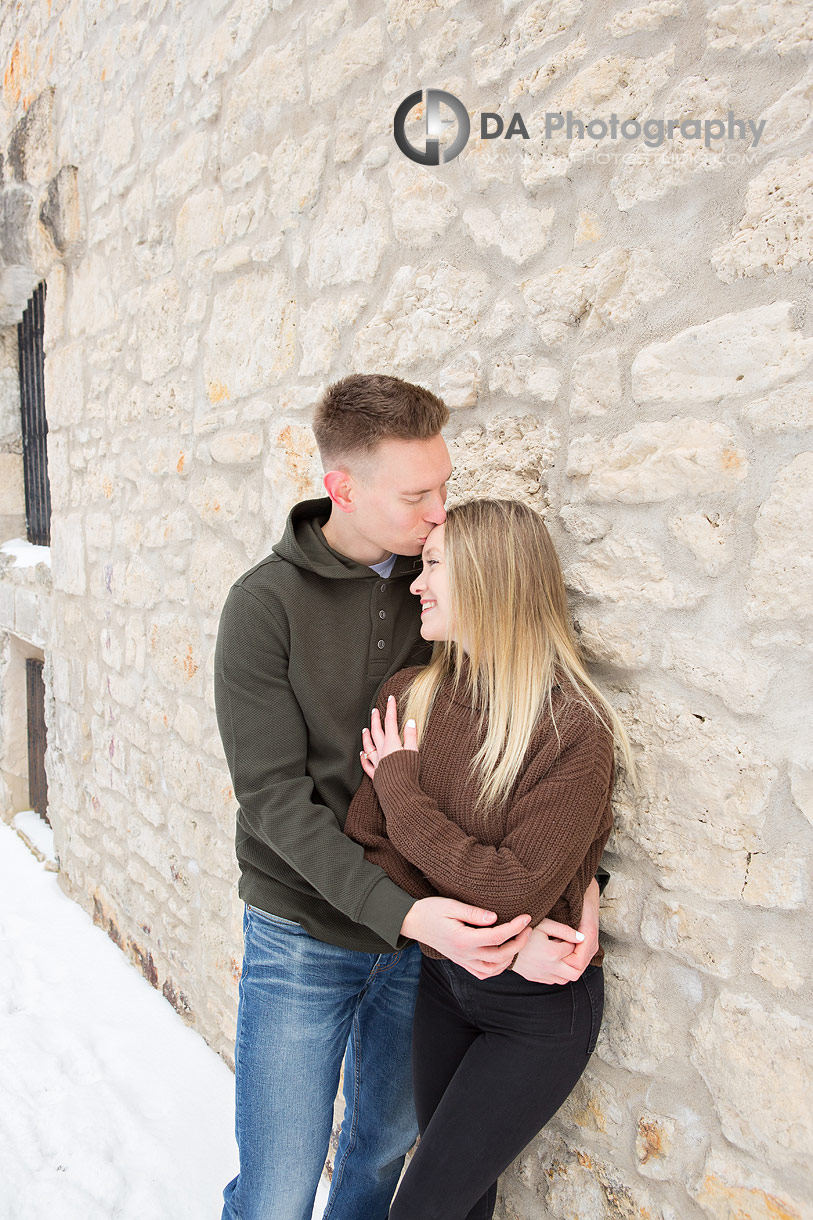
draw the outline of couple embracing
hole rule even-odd
[[[236,836],[245,937],[235,1051],[238,1175],[225,1187],[222,1220],[309,1220],[330,1140],[334,1100],[343,1062],[345,1109],[324,1220],[490,1220],[500,1174],[549,1120],[574,1088],[595,1046],[603,1009],[602,951],[598,944],[599,861],[610,830],[615,748],[630,766],[629,744],[614,711],[590,679],[574,642],[559,562],[542,519],[523,503],[481,498],[444,510],[451,463],[441,430],[450,417],[443,401],[423,388],[383,375],[353,375],[327,388],[313,421],[328,497],[295,505],[280,543],[231,587],[222,613],[215,655],[216,715],[238,805]],[[395,1195],[405,1156],[420,1131],[421,1139]]]

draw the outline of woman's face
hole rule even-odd
[[[422,551],[422,572],[410,586],[410,591],[421,598],[421,637],[428,641],[452,639],[451,630],[447,569],[445,564],[444,541],[445,525],[439,524],[427,535]]]

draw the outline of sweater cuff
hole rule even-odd
[[[379,880],[367,896],[357,916],[357,921],[371,928],[396,950],[403,948],[411,942],[401,934],[401,927],[407,914],[416,901],[385,874]]]
[[[402,749],[385,756],[376,766],[372,782],[386,815],[386,804],[407,798],[418,784],[420,759],[418,751]]]

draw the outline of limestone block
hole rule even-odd
[[[700,1181],[691,1185],[691,1193],[705,1214],[713,1220],[782,1220],[813,1220],[813,1207],[798,1195],[791,1197],[786,1190],[776,1182],[763,1165],[756,1169],[740,1160],[727,1149],[715,1147],[708,1155]]]
[[[68,427],[78,424],[82,418],[85,404],[84,379],[85,351],[83,343],[74,343],[48,352],[44,362],[45,390],[50,428]]]
[[[732,559],[727,550],[727,544],[733,533],[733,518],[731,514],[709,513],[685,513],[669,519],[669,528],[675,538],[690,550],[695,556],[704,572],[711,576],[716,576]]]
[[[193,536],[193,520],[184,509],[165,510],[159,514],[144,519],[143,526],[143,545],[148,548],[169,548],[186,549],[182,545]]]
[[[553,4],[537,1],[525,9],[500,43],[489,42],[474,49],[472,57],[477,85],[493,84],[509,73],[522,55],[531,50],[538,52],[541,47],[573,26],[583,9],[583,0],[553,0]]]
[[[384,55],[384,44],[381,19],[375,16],[358,28],[347,31],[333,48],[325,51],[317,57],[311,67],[311,80],[310,101],[312,105],[317,105],[340,92],[351,82],[380,63]]]
[[[112,288],[112,279],[108,266],[100,255],[94,253],[77,264],[73,270],[71,288],[71,305],[68,315],[68,326],[71,336],[86,334],[97,336],[87,350],[85,360],[100,365],[106,363],[106,358],[118,354],[121,349],[121,336],[110,333],[111,319],[116,318],[117,310]],[[103,338],[99,332],[109,332]]]
[[[813,429],[813,381],[801,381],[782,386],[754,402],[743,410],[743,417],[757,434],[768,432],[784,432]]]
[[[712,252],[711,263],[720,278],[727,284],[742,276],[763,275],[770,272],[788,271],[798,266],[808,266],[813,259],[813,154],[793,160],[782,158],[772,162],[749,183],[744,216],[732,238]]]
[[[577,214],[573,243],[574,250],[582,245],[595,243],[603,238],[604,232],[598,217],[594,212],[584,210]]]
[[[263,509],[268,535],[274,539],[281,535],[288,512],[293,504],[303,499],[325,495],[322,483],[323,472],[312,430],[294,421],[277,421],[270,434],[263,474]]]
[[[755,946],[751,964],[752,971],[776,988],[797,991],[801,988],[805,980],[805,976],[797,967],[794,961],[773,942],[761,942]]]
[[[208,134],[204,131],[196,131],[187,136],[177,150],[162,160],[157,169],[156,182],[156,201],[160,206],[180,198],[185,198],[197,188],[201,181],[208,154]]]
[[[557,50],[540,64],[519,75],[512,85],[510,96],[511,101],[522,99],[526,95],[534,96],[546,90],[557,80],[567,74],[584,59],[588,51],[588,44],[584,35],[579,35]],[[482,61],[482,68],[487,73],[491,71],[489,58],[486,53]]]
[[[527,352],[502,353],[492,362],[489,377],[489,388],[493,394],[503,393],[515,398],[532,399],[548,403],[554,402],[558,394],[561,383],[561,373],[555,366],[542,364],[538,358]]]
[[[209,446],[212,459],[218,463],[230,465],[252,463],[259,455],[263,446],[263,436],[261,432],[255,431],[221,433],[210,441]]]
[[[534,208],[520,201],[506,206],[499,216],[487,208],[469,208],[463,212],[463,222],[478,248],[485,248],[494,244],[506,258],[519,265],[525,264],[545,248],[555,216],[555,210],[551,208]]]
[[[773,1164],[794,1158],[807,1165],[813,1128],[813,1094],[808,1086],[813,1068],[813,1024],[778,1006],[769,1011],[748,995],[723,992],[717,997],[712,1011],[706,1010],[692,1032],[695,1044],[690,1058],[705,1079],[713,1097],[726,1139]]]
[[[187,614],[159,614],[152,617],[148,626],[148,649],[154,675],[162,685],[168,689],[186,693],[196,693],[201,684],[201,644],[199,631],[195,620]]]
[[[659,1047],[665,1045],[670,1033],[662,1000],[662,981],[651,960],[640,961],[616,953],[606,955],[604,965],[606,983],[604,1016],[597,1051],[599,1059],[634,1073],[651,1073],[657,1070],[660,1060]]]
[[[8,164],[17,181],[29,183],[33,186],[41,186],[54,174],[56,166],[56,135],[53,118],[55,88],[51,85],[36,96],[12,131],[8,146]]]
[[[712,975],[724,978],[730,978],[735,970],[733,924],[730,908],[696,904],[653,891],[646,900],[641,925],[641,934],[646,943],[656,950],[664,949],[689,965]]]
[[[296,305],[288,278],[280,270],[252,272],[233,280],[217,293],[213,305],[211,322],[205,339],[204,372],[208,395],[211,402],[239,398],[280,380],[293,363],[295,347]]]
[[[670,632],[665,638],[661,661],[662,668],[674,670],[683,681],[720,698],[734,712],[754,715],[762,705],[769,686],[776,673],[776,668],[754,656],[752,652],[730,640],[680,632]]]
[[[755,525],[757,543],[752,561],[748,587],[750,598],[745,611],[753,619],[805,619],[813,615],[813,452],[800,454],[779,472],[766,502],[761,506]]]
[[[73,166],[64,166],[49,183],[45,197],[40,208],[39,217],[60,255],[66,255],[82,236],[82,224],[78,184],[78,169]]]
[[[750,857],[742,897],[746,904],[771,909],[796,909],[802,906],[806,899],[808,866],[807,861],[795,855],[781,857],[755,852]]]
[[[264,133],[274,130],[285,112],[305,98],[304,60],[301,36],[286,44],[274,43],[268,50],[253,59],[248,67],[232,81],[226,107],[221,146],[221,154],[225,164],[233,163],[247,152],[255,151]]]
[[[626,1123],[626,1115],[614,1090],[607,1087],[597,1076],[593,1074],[589,1067],[580,1079],[575,1089],[557,1117],[585,1132],[604,1134],[615,1138],[619,1136]]]
[[[449,502],[483,496],[522,500],[544,515],[547,504],[547,486],[548,474],[560,444],[560,436],[551,423],[543,423],[537,416],[497,413],[484,424],[478,424],[458,434],[449,444],[453,473],[448,485]]]
[[[794,801],[809,822],[813,825],[813,763],[801,762],[791,763],[790,770],[791,789]]]
[[[157,603],[164,589],[164,584],[153,567],[140,558],[136,557],[126,563],[120,562],[105,566],[105,586],[117,604],[141,608],[151,608]]]
[[[797,6],[792,0],[779,0],[766,4],[758,0],[735,0],[735,3],[721,5],[708,12],[708,46],[713,49],[736,48],[742,51],[775,51],[781,56],[798,49],[804,51],[813,43],[813,15]]]
[[[645,1111],[637,1117],[635,1149],[639,1171],[646,1176],[662,1180],[670,1178],[670,1160],[676,1133],[676,1124],[673,1118],[649,1111]]]
[[[194,603],[208,612],[219,616],[230,587],[245,568],[244,556],[241,550],[233,546],[227,546],[217,538],[207,533],[197,542],[192,551],[189,567],[189,577]]]
[[[21,454],[11,453],[0,453],[0,515],[9,515],[18,514],[25,511],[25,500],[23,459]]]
[[[108,179],[111,173],[119,170],[129,162],[132,156],[135,143],[135,130],[133,122],[133,110],[130,105],[112,113],[106,112],[100,151],[105,171],[104,178]],[[139,110],[140,118],[144,117],[143,103]]]
[[[566,341],[573,327],[581,326],[586,335],[620,323],[635,314],[643,305],[664,295],[672,283],[660,269],[652,253],[644,248],[633,250],[614,247],[586,263],[570,263],[520,285],[529,313],[543,344],[553,346]]]
[[[234,520],[239,514],[242,506],[244,491],[243,485],[233,486],[231,480],[219,475],[207,475],[190,488],[189,501],[190,507],[194,509],[205,523],[216,528],[218,522]]]
[[[366,296],[358,293],[342,297],[337,301],[319,297],[301,314],[298,326],[299,341],[303,352],[299,370],[301,376],[309,376],[327,373],[342,341],[342,329],[352,327],[358,320],[367,302]]]
[[[315,126],[300,138],[287,136],[275,146],[268,159],[269,209],[279,222],[283,230],[294,228],[315,204],[323,177],[329,142],[329,129],[323,124]]]
[[[209,250],[219,245],[223,239],[223,201],[222,192],[217,188],[199,192],[187,198],[184,202],[177,216],[175,242],[179,257],[184,261],[205,250]]]
[[[451,410],[474,406],[477,402],[482,378],[482,363],[479,351],[463,351],[439,372],[438,379],[439,393]]]
[[[770,149],[779,148],[789,143],[795,143],[797,139],[809,139],[811,126],[813,121],[813,66],[800,78],[768,108],[762,111],[762,117],[765,121],[765,128],[759,145]]]
[[[85,563],[84,540],[81,514],[51,517],[51,566],[54,591],[79,596],[86,594],[87,584]]]
[[[637,795],[623,779],[615,791],[615,850],[622,852],[628,839],[642,849],[658,868],[658,880],[665,889],[686,889],[703,894],[706,898],[739,899],[747,876],[750,854],[765,849],[762,837],[766,803],[776,771],[751,741],[710,717],[693,712],[690,705],[668,703],[643,690],[635,695],[625,694],[616,700],[616,707],[635,748],[640,787]]]
[[[565,529],[581,542],[587,543],[600,540],[606,536],[611,527],[610,523],[607,518],[596,512],[586,508],[580,503],[564,504],[558,513]]]
[[[356,281],[373,282],[388,240],[385,211],[380,188],[360,172],[331,197],[322,222],[315,231],[309,244],[308,285],[317,289],[334,284],[347,284]]]
[[[631,1175],[598,1155],[592,1141],[574,1141],[555,1132],[555,1120],[540,1135],[519,1163],[527,1188],[518,1209],[514,1209],[509,1195],[506,1216],[543,1216],[555,1220],[678,1220],[671,1208],[657,1205],[650,1194],[648,1186],[635,1173]],[[503,1179],[510,1191],[511,1184],[507,1179]]]
[[[610,184],[611,191],[621,211],[627,211],[637,204],[659,199],[692,181],[699,174],[718,172],[725,168],[727,152],[731,151],[732,143],[720,139],[706,144],[705,140],[684,135],[679,128],[659,146],[648,146],[644,140],[628,146],[635,154],[621,163]],[[717,76],[689,75],[678,82],[657,109],[647,113],[668,116],[678,120],[719,119],[726,121],[732,106],[729,80]],[[747,139],[735,144],[734,148],[751,148],[752,130],[746,126]]]
[[[571,374],[570,414],[575,417],[604,415],[608,408],[617,406],[621,402],[622,392],[618,353],[616,348],[610,347],[605,349],[579,357],[573,364]]]
[[[640,620],[632,616],[605,611],[599,616],[579,609],[576,625],[579,641],[587,660],[615,665],[624,668],[644,668],[649,665],[651,656],[650,640],[646,633],[642,633]]]
[[[398,240],[417,247],[433,245],[446,230],[453,219],[457,216],[458,208],[452,188],[428,170],[403,158],[389,168],[388,175],[391,191],[390,203],[393,232]]]
[[[381,308],[357,335],[352,356],[353,371],[364,372],[384,368],[397,375],[407,372],[430,353],[433,361],[443,358],[470,338],[484,311],[489,283],[484,275],[475,271],[463,271],[444,261],[419,269],[405,265],[395,273]]]
[[[409,30],[418,27],[431,11],[451,8],[459,0],[386,0],[387,34],[392,37],[403,37]]]
[[[138,332],[142,379],[150,384],[177,365],[181,358],[181,306],[179,284],[173,277],[151,285],[145,290],[138,320]]]
[[[688,418],[674,418],[668,421],[639,423],[610,442],[587,435],[573,439],[568,451],[567,475],[588,479],[583,493],[588,501],[635,503],[655,502],[680,495],[700,494],[733,487],[745,478],[748,466],[744,451],[738,447],[730,429],[720,423]]]
[[[192,753],[184,743],[171,738],[166,741],[162,754],[162,766],[163,774],[174,798],[184,806],[202,811],[215,818],[222,817],[225,826],[227,817],[232,828],[234,815],[234,797],[226,767],[214,768]],[[219,857],[214,849],[205,863],[206,869],[216,875],[233,875],[234,869],[233,853],[224,849],[222,833],[217,833]],[[196,857],[203,866],[201,846],[198,842]]]
[[[637,402],[666,403],[686,401],[712,401],[727,395],[740,397],[775,386],[801,371],[813,355],[813,339],[807,339],[792,328],[791,302],[777,302],[736,313],[723,315],[681,332],[668,341],[655,343],[639,352],[632,363],[632,394]]]
[[[588,118],[609,116],[613,112],[619,115],[649,114],[655,98],[669,79],[674,65],[675,46],[668,46],[662,51],[650,57],[611,54],[600,58],[587,65],[565,88],[555,105],[547,107],[553,110],[571,110],[576,116]]]
[[[144,83],[139,113],[140,120],[144,127],[150,130],[157,128],[168,118],[178,90],[178,67],[174,48],[168,40],[162,47],[163,54],[157,56],[155,62]]]
[[[565,577],[568,587],[589,597],[634,605],[656,605],[668,608],[684,608],[696,605],[703,595],[702,591],[688,584],[672,581],[659,552],[633,533],[622,536],[611,536],[589,547],[581,558],[565,569]]]
[[[650,2],[639,6],[617,12],[607,24],[606,29],[614,38],[623,37],[640,30],[651,30],[660,28],[667,19],[684,14],[684,0],[650,0]]]

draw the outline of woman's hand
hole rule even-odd
[[[388,698],[383,728],[377,707],[373,709],[370,729],[365,728],[362,733],[363,749],[361,756],[361,763],[365,774],[372,779],[379,761],[386,755],[402,749],[418,751],[416,726],[413,720],[407,721],[404,730],[404,739],[402,744],[398,728],[396,699],[391,694]]]
[[[549,984],[564,984],[578,979],[586,965],[579,968],[570,960],[574,953],[574,947],[585,939],[582,933],[550,919],[543,919],[531,932],[531,936],[525,948],[520,951],[512,969],[531,981]]]

